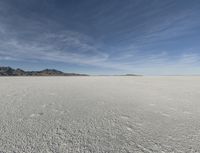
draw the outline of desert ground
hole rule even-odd
[[[0,77],[0,153],[195,153],[200,152],[200,77],[178,76],[143,77],[113,76],[91,76],[89,77]]]

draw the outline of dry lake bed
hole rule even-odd
[[[180,76],[158,77],[98,77],[93,76],[89,77],[0,77],[0,153],[195,153],[200,152],[200,77],[184,77]]]

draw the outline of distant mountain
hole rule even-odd
[[[143,75],[133,74],[127,74],[124,76],[141,76]]]
[[[71,73],[64,73],[64,72],[53,69],[47,69],[40,71],[25,71],[21,69],[14,69],[10,67],[0,67],[0,76],[89,76],[85,74]]]

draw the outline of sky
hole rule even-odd
[[[130,73],[148,75],[189,75],[200,74],[200,0],[0,0],[0,66],[10,66],[14,68],[21,68],[25,70],[39,70],[47,68],[57,69],[66,72],[74,72],[92,74],[123,74]]]

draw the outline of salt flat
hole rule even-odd
[[[91,153],[95,152],[100,153],[158,153],[196,153],[200,151],[200,77],[184,77],[175,77],[0,77],[0,153],[6,153],[10,152],[20,153],[24,152],[29,153],[47,153],[51,152],[56,153],[73,153],[77,152],[84,153]]]

